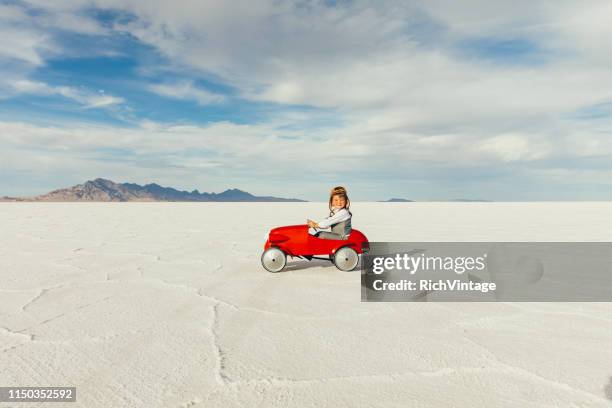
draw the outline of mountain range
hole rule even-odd
[[[403,203],[410,202],[414,202],[413,200],[409,200],[404,198],[393,198],[386,200],[380,202],[399,202]]]
[[[238,189],[229,189],[219,193],[200,193],[197,189],[190,192],[178,190],[171,187],[164,187],[154,183],[143,185],[132,183],[117,183],[106,179],[98,178],[72,187],[55,190],[39,196],[18,198],[12,197],[2,197],[0,201],[72,202],[115,202],[138,201],[176,201],[199,202],[303,202],[304,200],[289,198],[280,198],[268,196],[256,196]]]

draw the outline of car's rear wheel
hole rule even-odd
[[[261,257],[261,262],[263,267],[268,271],[274,273],[280,272],[284,268],[286,264],[287,259],[286,255],[283,251],[275,247],[271,247],[264,251]]]
[[[342,247],[334,254],[333,261],[336,266],[339,270],[346,271],[352,271],[357,265],[359,261],[359,257],[356,251],[349,247]]]

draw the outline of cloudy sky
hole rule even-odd
[[[612,200],[612,3],[608,1],[492,1],[488,0],[407,2],[393,1],[219,1],[112,0],[0,1],[0,195],[32,195],[102,176],[120,182],[157,183],[190,190],[215,191],[236,187],[258,194],[324,200],[331,185],[346,184],[354,200],[375,200],[399,197],[421,200],[464,198],[499,200]]]

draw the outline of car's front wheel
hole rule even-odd
[[[352,271],[357,265],[359,261],[359,256],[355,250],[349,247],[341,247],[334,255],[333,260],[335,265],[339,270],[346,271]]]
[[[286,255],[283,251],[275,247],[271,247],[264,251],[261,257],[261,262],[263,267],[268,271],[274,273],[279,272],[285,267],[287,259]]]

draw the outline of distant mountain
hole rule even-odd
[[[179,201],[202,202],[301,202],[305,200],[281,198],[267,196],[255,196],[247,192],[236,189],[229,189],[219,193],[200,193],[197,189],[190,192],[178,190],[170,187],[164,187],[154,183],[142,186],[134,183],[116,183],[110,180],[100,178],[71,187],[52,191],[46,194],[33,197],[21,198],[3,197],[0,201],[28,201],[61,202],[97,201],[102,202],[145,201]]]
[[[402,198],[393,198],[380,202],[415,202],[412,200],[410,200]]]
[[[440,200],[440,202],[493,202],[489,200],[475,199],[462,199],[460,198],[458,199]],[[415,202],[414,200],[410,200],[402,198],[391,198],[391,199],[380,201],[378,202]],[[432,201],[420,201],[423,202],[435,202],[438,200],[434,200]]]

